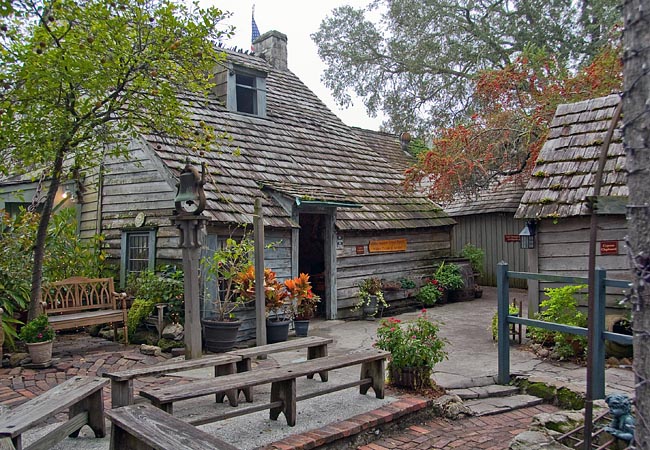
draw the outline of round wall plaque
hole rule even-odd
[[[144,225],[146,217],[144,213],[145,212],[139,212],[136,216],[134,220],[134,224],[136,227],[140,227]]]

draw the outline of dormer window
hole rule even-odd
[[[264,117],[266,116],[266,73],[238,67],[234,67],[228,71],[227,108],[232,111]]]

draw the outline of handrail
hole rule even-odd
[[[549,330],[583,336],[588,336],[588,328],[579,327],[525,318],[508,314],[509,296],[509,278],[515,278],[572,284],[585,284],[589,280],[585,277],[573,277],[525,272],[508,271],[508,264],[502,261],[497,267],[498,319],[498,383],[506,384],[510,381],[509,340],[509,324],[521,324]],[[592,380],[592,390],[595,398],[603,398],[605,390],[605,353],[604,344],[606,340],[623,344],[632,344],[633,340],[632,336],[606,331],[605,326],[605,307],[606,287],[616,287],[626,289],[631,287],[631,282],[627,280],[607,279],[605,269],[596,269],[595,288],[596,319],[594,323],[594,353],[593,364],[591,369],[594,376]]]

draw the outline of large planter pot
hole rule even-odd
[[[236,342],[239,329],[241,325],[241,321],[220,321],[208,318],[202,320],[203,333],[206,350],[215,353],[222,353],[232,350]]]
[[[377,296],[375,295],[370,295],[370,299],[368,303],[364,305],[362,309],[363,315],[366,319],[370,320],[374,320],[375,316],[377,312]]]
[[[422,367],[412,367],[396,368],[390,367],[390,380],[393,385],[412,390],[431,386],[431,381],[430,377],[431,373],[431,369]]]
[[[32,364],[42,364],[51,361],[52,357],[52,348],[53,342],[51,339],[50,341],[34,343],[27,343],[26,345],[32,361]]]
[[[310,322],[308,319],[304,320],[296,320],[298,319],[294,320],[294,324],[296,336],[300,337],[304,337],[308,336],[309,322]]]
[[[288,320],[273,320],[267,319],[266,324],[267,343],[273,343],[286,341],[288,337],[289,326],[291,321],[287,319]]]

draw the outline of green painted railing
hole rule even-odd
[[[509,278],[518,278],[569,284],[585,284],[589,280],[584,277],[566,277],[553,275],[508,271],[508,263],[502,262],[497,265],[498,318],[498,374],[497,383],[502,384],[508,384],[510,380],[510,348],[509,330],[510,324],[522,324],[528,326],[533,326],[549,330],[585,336],[589,333],[587,328],[577,327],[514,316],[508,314],[509,304]],[[605,331],[605,317],[606,287],[630,288],[630,282],[624,280],[606,279],[606,270],[598,268],[595,272],[595,293],[594,297],[596,316],[594,323],[594,338],[592,366],[592,390],[594,399],[605,398],[605,340],[631,345],[633,340],[632,336],[609,332]]]

